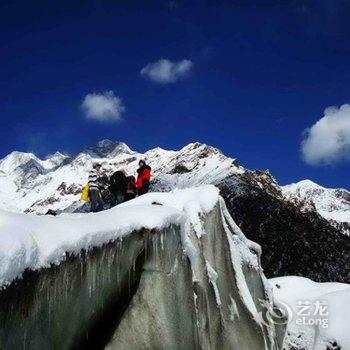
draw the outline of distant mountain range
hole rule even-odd
[[[96,160],[102,164],[107,173],[122,169],[131,175],[135,175],[139,159],[145,159],[153,169],[152,191],[165,191],[211,183],[219,187],[232,215],[248,237],[262,245],[263,249],[263,265],[269,278],[286,273],[301,275],[320,281],[327,280],[350,281],[349,270],[343,267],[349,265],[348,252],[350,224],[350,192],[340,189],[330,190],[317,185],[307,180],[291,185],[280,187],[268,171],[251,171],[240,166],[236,159],[227,157],[216,148],[200,143],[192,143],[177,151],[170,151],[159,148],[152,149],[143,154],[131,150],[125,143],[103,140],[93,147],[87,147],[72,158],[58,152],[43,161],[31,153],[13,152],[0,161],[0,208],[9,211],[43,214],[49,209],[61,212],[73,212],[81,210],[80,194],[82,186],[86,183],[89,171]]]
[[[323,217],[327,220],[335,227],[340,229],[345,234],[350,235],[350,192],[344,189],[331,189],[325,188],[309,180],[304,180],[297,183],[281,187],[283,194],[288,198],[292,200],[296,199],[302,202],[304,210],[310,210],[315,209]]]

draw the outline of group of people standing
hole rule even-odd
[[[137,179],[133,176],[127,176],[124,171],[116,171],[109,178],[102,170],[102,165],[99,163],[94,163],[93,168],[90,173],[88,181],[90,202],[91,202],[91,212],[97,212],[103,210],[106,204],[112,207],[146,193],[149,191],[149,187],[151,175],[151,169],[144,160],[139,160],[139,167],[137,171]]]

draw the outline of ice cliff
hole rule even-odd
[[[230,216],[217,188],[208,186],[164,193],[151,193],[102,213],[66,215],[55,217],[41,217],[0,212],[0,282],[2,286],[0,293],[0,349],[201,349],[274,350],[281,349],[285,331],[284,326],[275,326],[271,319],[266,317],[266,307],[273,307],[272,293],[262,271],[260,263],[260,247],[246,238]]]

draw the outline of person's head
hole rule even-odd
[[[102,165],[99,163],[94,163],[93,166],[94,169],[98,171],[101,169]]]
[[[140,160],[138,164],[140,167],[147,165],[146,164],[145,160]]]

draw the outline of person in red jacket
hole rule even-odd
[[[151,167],[147,165],[145,161],[140,159],[139,164],[139,168],[137,171],[138,174],[136,183],[136,187],[138,191],[139,196],[144,194],[148,192],[149,191],[149,187],[151,175]]]

